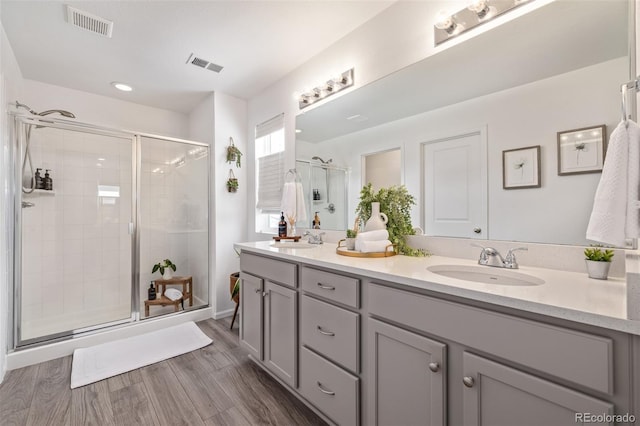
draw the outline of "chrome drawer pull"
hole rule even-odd
[[[463,382],[465,386],[470,388],[474,386],[475,382],[475,380],[470,376],[466,376],[464,377],[463,378]]]
[[[335,336],[335,333],[333,332],[324,331],[321,326],[318,325],[317,328],[318,332],[319,332],[324,335],[331,336]]]
[[[255,293],[260,293],[261,291],[260,287],[259,289],[258,287],[256,290],[255,288]]]
[[[324,285],[323,284],[318,282],[317,285],[319,287],[322,289],[329,290],[335,290],[335,288],[334,286],[330,286]]]
[[[319,382],[317,382],[317,385],[320,391],[325,394],[333,396],[334,394],[335,396],[335,392],[329,391],[324,389],[321,383]]]
[[[433,362],[428,364],[429,369],[433,372],[438,372],[438,371],[440,367],[439,363],[435,362]]]

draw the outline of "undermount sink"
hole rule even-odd
[[[286,242],[275,242],[271,244],[271,247],[278,248],[284,248],[291,249],[289,248],[298,249],[306,249],[318,247],[318,244],[312,244],[305,242],[300,241],[296,242],[288,241],[284,241]]]
[[[426,269],[436,274],[451,278],[488,284],[492,284],[514,286],[532,286],[541,285],[546,282],[539,278],[523,273],[511,270],[485,266],[463,265],[433,265]]]

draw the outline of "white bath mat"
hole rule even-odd
[[[71,389],[79,387],[158,362],[204,347],[212,343],[211,339],[204,334],[194,322],[188,322],[160,330],[98,345],[74,350],[71,377]]]

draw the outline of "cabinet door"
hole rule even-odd
[[[464,387],[463,395],[464,425],[472,425],[574,425],[583,423],[581,415],[588,413],[602,415],[613,414],[613,405],[498,363],[466,352],[463,355],[463,366],[464,378],[460,386]]]
[[[296,323],[297,319],[296,312],[296,291],[292,290],[266,280],[264,303],[265,308],[264,341],[264,362],[269,369],[285,382],[293,387],[296,387]]]
[[[446,345],[373,319],[369,319],[369,349],[369,381],[368,385],[369,405],[369,415],[373,425],[445,425],[445,375]]]
[[[244,347],[248,349],[251,354],[259,360],[262,360],[262,350],[263,344],[262,340],[263,334],[262,330],[263,306],[263,280],[254,276],[244,273],[241,274],[240,295],[241,310],[240,333],[240,340]]]

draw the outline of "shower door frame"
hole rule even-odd
[[[13,206],[9,205],[8,210],[13,209],[13,234],[9,237],[13,239],[12,282],[9,288],[9,308],[8,319],[13,322],[9,330],[10,335],[8,341],[13,343],[9,351],[16,351],[93,334],[113,327],[130,325],[140,322],[140,233],[141,229],[140,204],[141,176],[142,166],[141,149],[143,137],[185,144],[207,148],[208,157],[207,172],[207,260],[211,252],[210,226],[211,214],[210,178],[211,172],[211,148],[209,144],[154,134],[107,127],[73,120],[50,117],[43,118],[15,112],[8,112],[12,119],[10,153],[11,162],[10,179],[11,198]],[[22,304],[22,190],[23,180],[21,164],[24,142],[24,132],[19,131],[26,125],[38,125],[62,130],[79,131],[92,134],[130,139],[132,152],[131,163],[131,220],[128,233],[131,237],[131,313],[129,318],[122,319],[24,340],[21,339]],[[210,264],[207,264],[207,299],[204,305],[194,308],[194,310],[209,308],[211,299],[210,289],[211,275]],[[185,311],[165,314],[165,316],[179,315]]]

